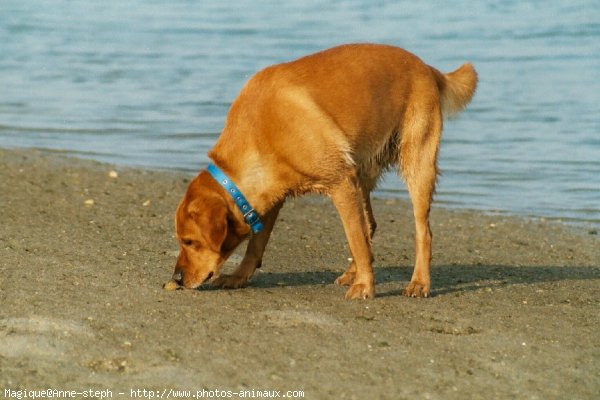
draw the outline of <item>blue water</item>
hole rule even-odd
[[[457,119],[446,123],[441,152],[437,204],[448,206],[600,224],[600,1],[511,1],[390,1],[356,0],[322,2],[309,0],[212,2],[128,0],[120,1],[0,0],[0,146],[43,148],[120,164],[196,171],[207,162],[206,154],[222,128],[228,107],[245,81],[260,68],[338,44],[349,42],[381,42],[404,47],[443,71],[453,70],[466,60],[474,63],[480,75],[480,86],[471,107]],[[403,184],[394,176],[388,176],[381,186],[379,195],[406,197]]]

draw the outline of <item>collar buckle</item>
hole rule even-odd
[[[239,189],[237,187],[221,170],[212,163],[209,163],[207,170],[211,175],[226,191],[233,198],[234,202],[243,215],[245,221],[251,228],[254,234],[260,232],[264,227],[257,213],[250,205]]]

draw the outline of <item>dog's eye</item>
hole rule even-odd
[[[185,246],[191,246],[193,245],[193,241],[188,239],[184,240],[182,240],[182,244]]]

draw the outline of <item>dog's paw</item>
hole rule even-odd
[[[375,294],[373,285],[361,284],[353,284],[346,293],[345,298],[348,299],[370,299],[375,297]]]
[[[340,286],[350,286],[353,284],[355,277],[355,272],[346,271],[335,280],[335,284],[339,285]]]
[[[402,292],[403,296],[410,297],[421,297],[426,298],[430,296],[430,288],[429,284],[422,284],[415,282],[411,281]]]
[[[247,284],[248,280],[247,278],[236,275],[222,274],[210,283],[214,287],[228,289],[235,289],[244,287]]]

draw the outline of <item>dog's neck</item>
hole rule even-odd
[[[264,215],[283,197],[283,193],[278,195],[278,191],[270,183],[274,180],[265,172],[269,170],[262,165],[259,160],[252,160],[248,159],[243,162],[238,158],[234,163],[219,156],[217,152],[211,151],[208,155],[213,161],[232,181],[243,194],[246,198],[251,206],[257,211],[259,215]],[[231,196],[227,196],[233,207],[238,208],[230,197]],[[238,165],[243,165],[243,168],[239,168]]]
[[[230,178],[219,168],[214,163],[210,163],[207,168],[208,173],[217,181],[234,201],[237,207],[243,215],[245,221],[251,228],[254,233],[260,232],[264,227],[257,212],[247,200],[245,196]]]

